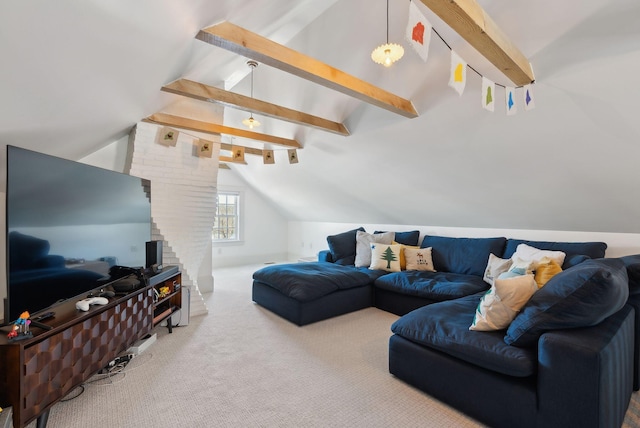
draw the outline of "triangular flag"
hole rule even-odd
[[[407,40],[425,63],[428,58],[428,53],[431,36],[431,31],[432,27],[417,6],[411,0],[409,10],[409,17],[405,36]]]
[[[524,107],[526,111],[532,110],[535,106],[535,102],[533,96],[531,83],[523,86],[523,95]]]
[[[451,69],[450,73],[449,86],[453,88],[461,96],[465,88],[466,84],[466,79],[467,63],[463,60],[458,55],[455,51],[451,50]]]
[[[289,161],[290,164],[297,164],[298,162],[297,150],[295,149],[288,149],[288,153]]]
[[[495,83],[483,76],[482,81],[482,107],[492,112],[494,111],[495,103]]]
[[[263,160],[264,164],[273,164],[275,163],[273,150],[263,150]]]
[[[505,98],[506,114],[509,115],[515,115],[517,112],[517,107],[515,103],[515,88],[513,87],[505,87]]]
[[[232,146],[232,148],[233,158],[234,162],[244,162],[245,147],[241,146]]]

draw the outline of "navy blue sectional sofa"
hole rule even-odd
[[[393,324],[389,347],[389,370],[393,375],[490,426],[501,427],[614,427],[622,424],[632,391],[639,389],[640,273],[640,255],[604,259],[606,244],[601,242],[573,243],[530,241],[502,238],[459,238],[424,236],[420,247],[430,247],[436,272],[416,271],[387,272],[354,267],[356,230],[328,237],[329,250],[320,253],[318,262],[268,266],[254,273],[253,300],[294,323],[303,325],[371,306],[402,316]],[[561,251],[566,253],[562,270],[532,296],[506,329],[497,331],[469,331],[479,302],[490,287],[483,279],[490,253],[507,260],[521,243],[543,250]],[[396,234],[396,241],[409,245],[418,245],[418,231]]]

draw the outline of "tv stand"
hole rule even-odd
[[[11,327],[0,329],[0,406],[12,406],[14,428],[21,428],[36,419],[39,428],[46,426],[50,408],[80,384],[84,382],[137,341],[149,333],[153,327],[154,312],[153,303],[154,287],[150,285],[121,296],[112,297],[105,306],[92,306],[88,312],[77,311],[75,307],[76,298],[55,307],[55,317],[46,318],[46,329],[38,328],[32,321],[31,328],[34,338],[9,343],[7,335]]]
[[[42,323],[38,321],[33,321],[32,319],[30,326],[30,328],[36,327],[45,330],[50,330],[54,328],[50,325]]]

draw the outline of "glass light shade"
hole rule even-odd
[[[395,62],[402,58],[404,51],[403,47],[400,45],[392,43],[391,44],[387,43],[387,44],[382,45],[373,50],[371,57],[374,62],[381,64],[387,67],[391,66]]]
[[[252,114],[249,118],[243,120],[242,123],[250,129],[260,126],[260,122],[253,118]]]

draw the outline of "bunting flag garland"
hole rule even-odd
[[[466,84],[466,76],[467,64],[455,51],[451,50],[451,69],[450,73],[449,86],[451,87],[461,96],[464,91]]]
[[[204,157],[211,158],[213,152],[212,143],[206,140],[200,139],[198,139],[197,142],[198,153],[198,157]]]
[[[524,107],[526,111],[532,110],[535,106],[535,102],[533,96],[531,84],[528,84],[523,86],[523,93]]]
[[[179,132],[169,127],[162,127],[158,132],[156,139],[156,143],[166,146],[175,146],[177,142],[178,138]]]
[[[483,76],[482,81],[482,106],[487,110],[494,112],[495,104],[495,83]]]
[[[414,2],[410,1],[408,24],[407,25],[405,37],[424,62],[426,62],[428,58],[428,53],[431,37],[431,33],[432,25],[427,20]]]
[[[263,163],[266,164],[273,164],[275,163],[273,150],[265,150],[267,149],[263,150]]]
[[[233,160],[235,162],[244,162],[245,148],[246,147],[240,146],[232,146]]]
[[[298,162],[297,150],[295,149],[288,149],[288,153],[289,163],[292,164],[297,164]]]
[[[515,88],[513,87],[505,87],[505,98],[506,114],[509,115],[515,115],[517,112],[517,107],[515,103]]]

